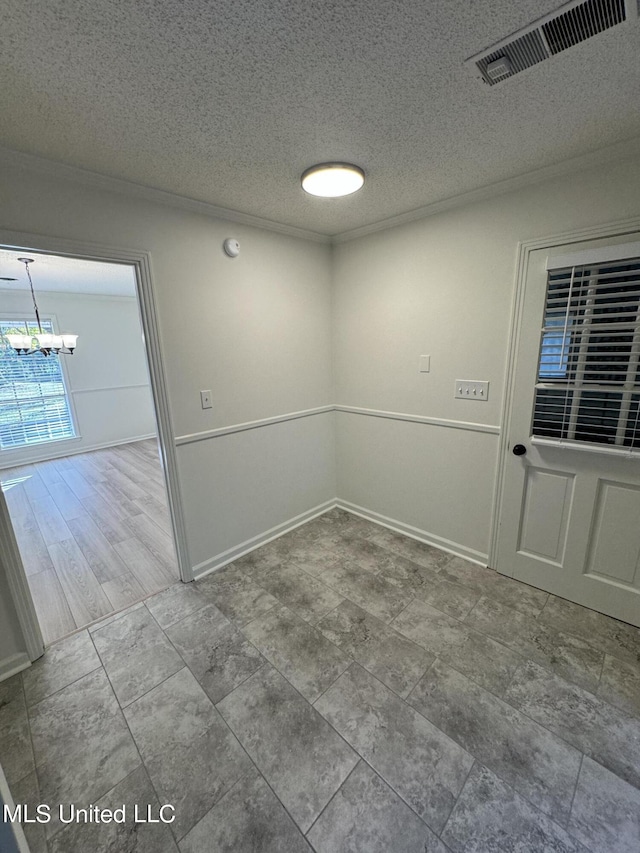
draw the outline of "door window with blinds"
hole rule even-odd
[[[44,356],[40,352],[29,355],[18,355],[5,341],[0,350],[0,449],[13,449],[61,439],[74,438],[76,434],[60,359],[55,355]],[[25,319],[0,318],[0,332],[2,336],[12,332],[33,334],[39,329]],[[42,331],[54,333],[52,320],[42,320]]]
[[[640,257],[629,259],[592,263],[549,270],[539,356],[532,432],[533,436],[631,449],[640,449]]]

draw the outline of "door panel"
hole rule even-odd
[[[612,262],[616,257],[615,245],[640,239],[640,233],[622,237],[530,252],[517,337],[509,429],[510,448],[523,443],[526,455],[509,454],[503,461],[503,484],[495,568],[500,572],[640,627],[640,450],[605,447],[592,441],[566,440],[580,437],[576,429],[557,440],[532,438],[536,382],[540,388],[539,360],[547,347],[548,359],[547,376],[564,369],[573,356],[570,331],[548,333],[547,282],[547,256],[593,250]],[[574,358],[578,365],[590,358],[588,342]],[[543,417],[553,419],[556,415],[553,403]],[[584,385],[592,381],[586,369],[582,376]],[[589,401],[589,388],[581,392],[583,401]],[[563,399],[571,401],[571,395],[561,391]],[[602,370],[594,384],[603,382]],[[583,416],[574,405],[578,422]],[[598,359],[606,348],[598,347]]]
[[[595,518],[587,561],[588,573],[602,575],[628,585],[638,585],[640,579],[638,570],[640,562],[640,488],[601,480],[598,486]]]
[[[544,558],[561,566],[564,556],[567,530],[573,492],[573,475],[539,468],[529,465],[525,471],[523,515],[518,552],[532,556]]]

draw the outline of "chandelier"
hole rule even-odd
[[[33,258],[21,257],[16,259],[24,264],[30,287],[38,330],[35,334],[30,334],[27,326],[25,334],[6,334],[5,336],[12,348],[20,355],[30,355],[38,352],[46,356],[53,354],[73,354],[78,336],[74,334],[65,334],[59,335],[43,332],[40,317],[29,266],[34,260]]]

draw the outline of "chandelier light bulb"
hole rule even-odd
[[[50,333],[37,333],[35,336],[41,349],[48,349],[52,348],[54,336]]]

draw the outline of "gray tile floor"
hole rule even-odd
[[[25,828],[34,853],[100,853],[135,850],[139,853],[302,853],[463,853],[638,853],[640,849],[640,630],[554,597],[335,509],[195,584],[175,586],[52,646],[45,657],[24,673],[0,684],[0,758],[16,801],[128,807],[126,823],[32,825]],[[154,814],[164,802],[176,806],[174,824],[133,824],[133,804]]]

